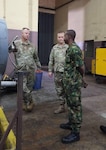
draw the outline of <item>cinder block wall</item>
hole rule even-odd
[[[56,36],[57,31],[61,30],[61,29],[65,30],[67,29],[71,29],[71,28],[76,30],[77,34],[76,40],[83,49],[83,44],[84,40],[94,40],[95,42],[106,41],[106,15],[105,11],[106,7],[106,0],[75,0],[67,5],[56,10],[55,19],[55,38]],[[59,0],[60,1],[57,0],[58,1],[57,4],[61,1]],[[57,40],[55,39],[54,39],[55,41]]]
[[[105,23],[106,25],[106,15],[105,11],[106,5],[106,0],[76,0],[58,9],[53,11],[52,13],[55,13],[55,22],[54,27],[55,25],[54,32],[55,38],[57,33],[60,30],[66,30],[72,28],[73,28],[77,31],[77,35],[78,35],[76,40],[80,43],[84,41],[85,40],[89,40],[93,39],[96,41],[101,41],[106,40]],[[4,0],[0,0],[0,18],[4,18],[6,20],[8,29],[9,29],[9,37],[10,41],[14,35],[19,34],[19,32],[23,26],[27,26],[31,29],[33,33],[37,33],[38,32],[38,5],[44,7],[52,8],[53,9],[58,6],[64,2],[63,0],[52,0],[10,0],[8,1]],[[36,35],[32,34],[31,38],[33,42],[33,43],[37,44],[37,34]],[[66,3],[70,0],[65,0]],[[12,35],[10,35],[11,31]]]
[[[86,32],[85,31],[85,4],[86,6],[88,2],[87,1],[89,0],[78,0],[80,1],[75,1],[71,3],[68,7],[68,29],[74,29],[76,31],[77,37],[76,35],[76,40],[77,44],[81,47],[82,50],[83,48],[84,40]]]
[[[86,40],[103,41],[105,41],[106,39],[106,15],[105,11],[106,7],[106,0],[79,0],[79,1],[72,2],[68,8],[68,29],[70,28],[74,28],[77,32],[78,33],[77,40],[78,41],[80,42]]]
[[[52,11],[46,9],[46,12],[55,14],[54,35],[54,44],[56,41],[56,35],[58,31],[62,30],[66,31],[68,29],[74,29],[77,33],[76,41],[83,50],[83,44],[84,40],[93,40],[96,42],[105,41],[106,39],[106,30],[105,32],[106,24],[106,15],[105,11],[106,5],[106,0],[76,0],[60,8],[55,10],[55,7],[58,6],[64,2],[64,0],[53,0],[7,0],[0,0],[0,18],[4,18],[6,20],[9,33],[9,40],[11,40],[16,34],[20,35],[20,31],[23,26],[28,26],[31,30],[32,31],[31,38],[32,42],[36,45],[37,45],[38,24],[38,6],[47,7],[53,9]],[[65,0],[66,3],[70,0]],[[45,11],[43,10],[39,9],[41,10],[39,11]]]
[[[36,37],[37,38],[35,34],[35,37],[33,34],[34,32],[34,34],[38,32],[38,0],[10,0],[8,1],[4,0],[0,0],[0,18],[4,18],[6,21],[9,32],[9,40],[11,40],[13,35],[14,36],[18,33],[19,34],[20,34],[20,30],[24,27],[29,27],[31,29],[32,33],[32,34],[31,38],[34,44],[38,43],[36,41],[37,39],[34,39]],[[11,33],[12,35],[10,35]],[[33,39],[33,35],[34,37]]]
[[[57,37],[56,39],[57,36],[57,33],[60,31],[66,31],[68,26],[68,6],[67,5],[63,7],[61,7],[61,8],[56,10],[55,14],[54,27],[54,43],[58,42],[57,41]]]
[[[96,41],[106,41],[106,12],[105,14],[106,8],[106,0],[91,0],[85,7],[85,22],[86,32],[85,39],[94,39]]]
[[[33,44],[37,47],[38,28],[38,0],[6,0],[0,0],[0,18],[2,18],[6,20],[8,31],[9,42],[17,35],[18,35],[20,39],[21,34],[21,30],[23,27],[27,27],[30,28],[31,32],[30,40],[31,40]],[[12,74],[14,67],[11,62],[9,58],[8,59],[6,71],[5,73],[10,74]],[[14,62],[14,57],[12,53],[11,56],[11,58]]]

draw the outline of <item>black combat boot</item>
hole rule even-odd
[[[60,124],[60,128],[64,129],[68,129],[71,130],[71,123],[69,121],[68,123]]]
[[[68,135],[64,137],[63,137],[61,141],[62,141],[62,143],[66,144],[75,142],[80,140],[80,136],[79,133],[75,133],[73,132]]]
[[[106,134],[106,126],[101,125],[100,128],[103,133]]]

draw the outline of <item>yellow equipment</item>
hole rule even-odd
[[[106,48],[97,48],[96,51],[96,74],[99,75],[106,76]]]
[[[92,63],[91,72],[93,74],[95,74],[96,70],[95,61],[95,59],[92,59]]]
[[[9,150],[15,150],[16,148],[16,138],[12,130],[11,130],[7,138],[6,143],[6,148]],[[3,109],[4,108],[0,107],[0,129],[3,135],[6,130],[9,124],[5,115],[3,111]]]
[[[99,79],[106,77],[106,48],[97,48],[96,51],[96,58],[92,60],[92,68],[91,66],[92,70],[92,74],[95,74],[96,80],[98,82],[101,80]]]

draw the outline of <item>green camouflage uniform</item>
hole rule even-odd
[[[65,57],[66,51],[68,47],[68,46],[67,44],[61,45],[58,44],[54,45],[51,51],[49,59],[48,71],[51,72],[53,72],[54,69],[54,76],[55,88],[60,101],[61,101],[61,104],[64,104],[65,102],[64,92],[63,85],[63,75],[64,69]]]
[[[63,83],[64,83],[65,93],[67,103],[69,110],[69,121],[71,124],[72,132],[79,132],[80,130],[82,119],[82,114],[81,97],[81,91],[82,81],[82,77],[80,73],[78,72],[77,67],[81,67],[83,65],[82,54],[81,50],[80,49],[76,44],[77,43],[73,43],[67,50],[66,52],[66,56],[64,72]]]
[[[20,40],[15,41],[15,45],[17,50],[18,51],[14,53],[15,55],[16,62],[18,70],[21,71],[28,71],[28,75],[25,75],[23,78],[23,95],[24,103],[31,103],[33,101],[32,98],[31,91],[32,93],[34,83],[35,75],[35,70],[38,68],[36,67],[40,68],[41,66],[36,50],[30,42],[31,41],[26,42],[22,42],[21,38]]]

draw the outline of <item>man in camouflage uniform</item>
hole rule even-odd
[[[15,48],[18,50],[15,52],[14,53],[16,61],[16,66],[17,64],[18,71],[27,71],[28,73],[28,75],[25,75],[23,78],[23,110],[28,111],[32,111],[34,103],[33,102],[32,96],[31,93],[33,89],[35,73],[35,71],[38,67],[39,70],[41,68],[41,64],[40,64],[36,49],[34,47],[30,41],[27,39],[29,39],[30,31],[28,28],[23,28],[22,31],[22,38],[19,40],[17,40],[14,42]]]
[[[69,47],[66,52],[65,66],[64,70],[64,74],[63,81],[65,90],[65,94],[68,108],[69,108],[69,119],[68,123],[64,124],[60,124],[60,128],[64,129],[68,129],[71,130],[71,133],[68,135],[62,138],[62,143],[71,143],[80,140],[80,131],[82,120],[82,113],[81,98],[81,94],[82,78],[84,70],[83,71],[83,66],[82,53],[79,47],[74,41],[76,34],[74,30],[68,30],[65,35],[65,41],[68,45],[69,43]]]
[[[48,73],[50,77],[53,75],[53,70],[54,72],[54,77],[55,87],[58,97],[60,101],[60,105],[58,109],[53,112],[56,114],[60,113],[65,112],[65,98],[64,94],[63,81],[63,77],[64,67],[65,59],[66,49],[69,47],[67,46],[69,45],[65,44],[64,39],[64,32],[59,32],[57,35],[57,39],[58,43],[55,45],[53,47],[50,54],[48,68]]]

